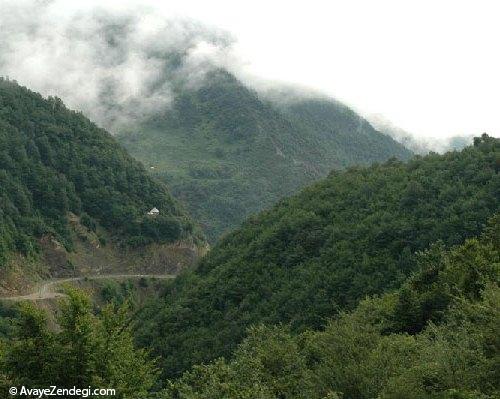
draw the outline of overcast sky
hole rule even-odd
[[[188,17],[231,32],[236,39],[235,50],[243,65],[243,73],[270,79],[300,84],[321,90],[348,104],[365,115],[381,114],[398,126],[418,136],[439,137],[486,132],[500,137],[500,9],[497,1],[424,0],[412,1],[397,0],[295,1],[242,1],[218,0],[205,1],[183,0],[156,1],[148,0],[139,2],[129,1],[128,5],[148,5],[169,18],[175,16]],[[85,2],[61,1],[60,13],[72,12],[79,7],[91,7],[96,4],[119,10],[127,7],[124,1],[102,0]]]

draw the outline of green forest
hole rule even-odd
[[[119,132],[118,139],[132,155],[149,167],[151,173],[166,182],[175,197],[184,203],[195,220],[200,223],[211,244],[225,233],[235,228],[248,216],[273,205],[281,198],[294,194],[301,188],[326,175],[333,169],[340,169],[350,165],[384,161],[392,157],[408,159],[412,153],[389,137],[378,132],[367,122],[344,105],[327,98],[307,99],[299,98],[289,105],[279,104],[263,98],[225,71],[209,73],[201,87],[188,88],[184,85],[174,86],[175,95],[172,107],[154,115],[144,122]]]
[[[93,385],[117,387],[119,398],[184,399],[307,399],[497,399],[500,394],[500,215],[500,141],[484,135],[463,151],[416,158],[406,163],[395,161],[333,173],[326,179],[254,217],[215,246],[193,271],[186,271],[165,287],[164,298],[138,310],[122,299],[96,309],[82,292],[70,289],[61,304],[56,332],[50,328],[45,311],[26,304],[14,310],[2,309],[3,318],[11,320],[11,328],[4,328],[0,349],[0,389],[22,385],[38,386],[50,381],[60,386]]]
[[[400,289],[390,293],[365,299],[352,312],[340,312],[337,317],[326,321],[324,328],[293,333],[290,324],[267,325],[257,324],[247,330],[245,339],[235,349],[230,358],[220,358],[208,364],[198,365],[175,380],[169,382],[162,398],[206,399],[227,398],[263,398],[386,399],[475,399],[498,398],[500,394],[500,289],[500,219],[497,215],[487,225],[483,234],[478,238],[467,239],[464,244],[446,250],[441,242],[418,254],[416,270]]]
[[[228,74],[217,72],[208,85],[176,97],[174,107],[147,121],[139,131],[117,140],[79,113],[68,109],[59,98],[45,98],[11,81],[0,79],[0,268],[7,268],[13,256],[36,260],[41,254],[40,240],[49,236],[70,252],[78,244],[71,220],[76,219],[108,246],[109,240],[121,250],[177,244],[184,240],[204,245],[203,227],[214,246],[174,279],[153,280],[138,274],[136,281],[107,279],[89,289],[90,280],[60,287],[59,296],[45,302],[0,300],[0,397],[10,397],[9,387],[110,387],[120,399],[500,399],[500,140],[484,134],[461,151],[415,156],[375,130],[351,110],[330,100],[317,99],[278,105],[261,99]],[[135,150],[135,161],[119,143]],[[155,216],[146,214],[155,206],[161,212]]]
[[[342,311],[352,309],[368,295],[375,295],[398,288],[417,268],[418,253],[439,242],[444,248],[450,248],[480,234],[491,217],[500,210],[499,140],[485,136],[477,139],[475,145],[458,152],[415,158],[406,163],[395,160],[369,167],[354,167],[342,172],[332,172],[329,177],[270,209],[248,219],[241,227],[223,239],[200,261],[196,269],[182,274],[175,280],[163,299],[150,306],[138,331],[139,342],[152,348],[162,361],[165,376],[175,376],[193,365],[231,354],[243,339],[248,328],[255,324],[286,324],[292,332],[299,333],[309,329],[323,329],[328,319]]]
[[[500,112],[500,56],[495,52],[500,32],[495,2],[316,1],[0,0],[0,399],[500,399]]]
[[[154,242],[172,242],[182,238],[193,236],[201,237],[195,225],[163,185],[148,175],[144,167],[125,152],[107,132],[99,128],[80,113],[68,110],[59,98],[46,98],[2,77],[0,81],[0,268],[4,265],[12,253],[20,253],[27,257],[36,256],[39,251],[38,239],[47,235],[59,241],[67,250],[71,251],[73,240],[68,221],[68,214],[77,215],[83,224],[93,231],[102,226],[108,236],[122,245],[135,247]],[[162,212],[158,217],[150,218],[145,214],[155,206]]]

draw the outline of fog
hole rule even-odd
[[[380,129],[412,146],[444,151],[455,136],[468,137],[486,132],[494,136],[500,135],[500,122],[497,111],[500,88],[498,52],[493,49],[500,29],[494,20],[492,3],[488,1],[476,6],[446,0],[438,4],[425,0],[416,7],[389,0],[341,2],[285,2],[280,0],[270,3],[259,0],[246,4],[224,0],[209,2],[193,0],[162,2],[158,1],[110,0],[75,2],[70,1],[0,0],[0,75],[7,76],[43,94],[60,96],[69,107],[80,110],[101,125],[114,132],[121,126],[171,106],[176,88],[191,89],[200,85],[209,69],[226,68],[246,84],[275,100],[288,101],[297,94],[334,97],[360,113]],[[294,87],[292,96],[280,87]]]
[[[140,119],[169,106],[173,99],[173,85],[181,85],[192,89],[201,83],[206,72],[215,67],[224,67],[231,59],[231,45],[234,41],[229,34],[188,19],[169,19],[157,14],[155,10],[142,7],[121,11],[98,7],[87,10],[61,13],[60,2],[17,1],[3,4],[0,22],[2,33],[0,40],[0,74],[17,80],[31,89],[45,94],[61,97],[69,107],[80,110],[102,126],[112,130],[126,123]]]

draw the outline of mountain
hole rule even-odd
[[[158,253],[152,253],[150,249],[182,242],[188,247],[203,243],[203,238],[197,227],[173,198],[164,185],[150,177],[142,165],[127,154],[107,132],[99,128],[81,114],[67,109],[58,98],[45,98],[13,82],[0,79],[0,271],[2,288],[26,282],[28,275],[75,274],[79,267],[104,269],[108,267],[138,267],[148,261],[153,264]],[[161,213],[155,217],[146,214],[155,206]]]
[[[17,308],[0,308],[5,336],[0,335],[2,350],[0,354],[0,390],[6,398],[11,387],[56,384],[58,388],[87,387],[96,382],[113,387],[121,398],[246,399],[250,398],[387,399],[415,398],[420,399],[496,399],[500,392],[498,361],[500,346],[498,327],[500,323],[500,214],[489,220],[482,234],[448,250],[438,243],[418,255],[417,271],[396,291],[365,299],[352,312],[345,312],[327,321],[324,329],[293,333],[287,325],[257,325],[250,328],[247,335],[230,357],[195,366],[180,377],[166,381],[159,379],[154,360],[147,352],[134,346],[130,314],[125,306],[119,306],[114,302],[96,311],[88,296],[74,289],[67,291],[68,297],[61,301],[57,319],[59,328],[50,328],[44,309],[27,305]],[[158,392],[161,383],[166,388]]]
[[[500,392],[498,361],[500,353],[500,337],[498,333],[500,322],[500,219],[498,215],[489,221],[488,226],[480,237],[468,240],[462,245],[447,251],[437,244],[419,256],[419,270],[397,291],[378,297],[366,299],[352,312],[343,314],[329,321],[323,331],[307,331],[299,335],[291,334],[287,326],[256,326],[250,329],[247,338],[240,344],[231,358],[217,360],[207,365],[198,365],[170,384],[161,398],[186,398],[199,399],[228,397],[239,399],[252,397],[265,398],[308,398],[393,399],[404,398],[427,399],[496,399]]]
[[[117,138],[130,153],[149,167],[152,174],[167,182],[174,196],[182,201],[196,220],[200,222],[209,239],[213,242],[225,233],[234,228],[249,215],[272,205],[281,198],[293,194],[300,188],[328,174],[329,170],[344,168],[350,165],[384,161],[391,157],[407,159],[412,153],[389,137],[378,132],[366,121],[345,106],[329,99],[315,98],[300,98],[291,104],[268,100],[245,86],[229,73],[219,70],[208,75],[201,86],[187,89],[185,85],[174,85],[175,96],[172,107],[140,124],[121,131]]]
[[[18,307],[0,306],[0,392],[12,395],[12,387],[55,385],[59,388],[90,387],[96,385],[114,387],[119,397],[215,399],[221,398],[360,399],[493,399],[499,397],[500,233],[500,141],[484,135],[460,153],[418,157],[406,164],[392,160],[384,164],[332,173],[328,178],[246,222],[242,228],[223,239],[195,270],[185,272],[167,287],[164,299],[139,310],[130,309],[131,301],[93,304],[85,293],[68,288],[54,320],[48,317],[45,309],[28,303]],[[365,297],[362,292],[352,290],[361,280],[360,291],[381,293]],[[141,343],[154,352],[135,346],[134,333]],[[160,377],[157,365],[168,367]]]
[[[418,253],[437,243],[449,248],[479,234],[491,216],[500,210],[500,140],[484,135],[463,151],[417,157],[406,163],[395,160],[368,167],[355,167],[333,172],[325,179],[307,188],[297,195],[282,201],[271,209],[249,218],[241,227],[221,240],[201,261],[195,270],[179,276],[162,299],[144,312],[139,332],[140,340],[162,358],[165,376],[176,375],[194,364],[203,363],[220,356],[229,356],[246,334],[246,329],[255,324],[286,324],[296,333],[309,329],[322,329],[328,319],[345,309],[353,309],[364,297],[396,289],[416,270]]]

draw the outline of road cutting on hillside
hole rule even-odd
[[[0,297],[0,300],[11,301],[22,301],[26,300],[30,301],[34,301],[65,297],[65,294],[57,291],[57,287],[62,284],[88,280],[111,279],[138,279],[142,278],[161,279],[170,279],[175,278],[175,275],[169,274],[163,274],[159,275],[151,274],[110,274],[108,275],[96,275],[73,277],[48,280],[38,284],[34,292],[29,294],[24,295],[8,296]]]

